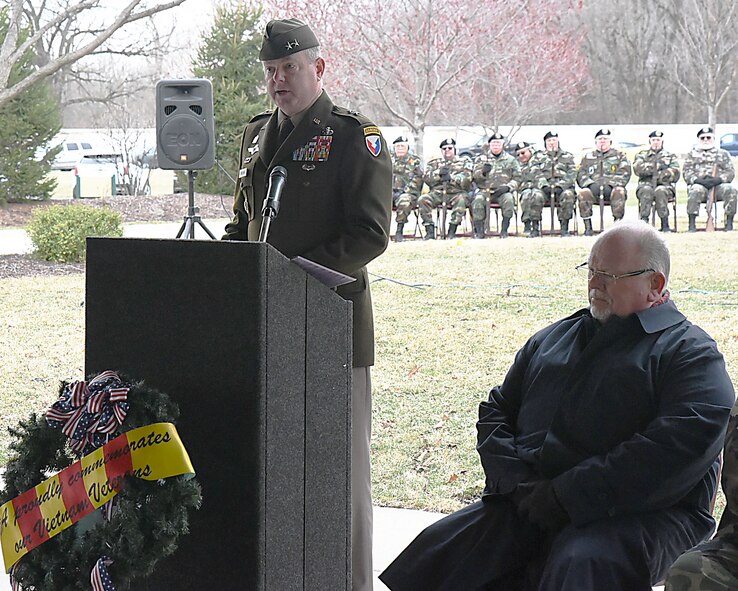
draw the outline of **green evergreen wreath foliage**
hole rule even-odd
[[[158,561],[176,551],[179,537],[188,532],[189,512],[200,507],[201,487],[191,475],[184,475],[152,482],[127,476],[122,491],[115,497],[115,508],[111,521],[105,522],[100,509],[39,546],[18,561],[13,574],[24,591],[52,591],[90,590],[90,571],[103,554],[114,560],[108,569],[117,591],[135,588],[136,579],[150,575]],[[34,414],[14,428],[9,429],[13,439],[10,448],[13,456],[6,466],[4,488],[0,493],[0,503],[5,503],[76,461],[67,444],[68,438],[59,430],[48,426],[45,418]],[[179,415],[179,408],[167,395],[119,374],[122,381],[131,385],[128,394],[129,410],[119,434],[157,422],[175,423]]]

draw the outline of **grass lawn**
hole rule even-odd
[[[374,373],[374,439],[373,446],[374,496],[378,504],[449,511],[478,496],[483,487],[483,475],[474,449],[477,405],[504,376],[517,350],[536,330],[586,305],[586,285],[572,268],[586,259],[592,238],[558,238],[436,242],[391,244],[387,253],[371,265],[371,273],[403,283],[380,280],[373,285],[378,358]],[[668,234],[673,259],[670,289],[681,310],[694,322],[707,330],[717,341],[728,362],[732,381],[738,382],[738,233]]]
[[[377,363],[373,373],[374,399],[374,438],[373,443],[374,497],[377,504],[450,511],[477,497],[483,486],[483,477],[474,448],[477,406],[492,386],[502,381],[517,349],[538,329],[586,305],[586,283],[572,268],[586,259],[592,238],[569,238],[461,240],[391,244],[387,252],[371,265],[377,341]],[[4,302],[0,328],[0,465],[7,460],[8,428],[33,411],[43,412],[56,397],[59,380],[83,377],[84,349],[84,276],[0,279],[0,301]],[[738,382],[738,233],[668,234],[673,256],[670,289],[681,310],[714,337],[727,360],[732,380]]]

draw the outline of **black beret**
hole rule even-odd
[[[506,138],[499,132],[495,132],[489,137],[488,142],[490,142],[493,140],[503,140]]]
[[[543,140],[545,141],[550,138],[557,138],[559,137],[557,132],[551,131],[549,131],[544,135]]]
[[[651,138],[662,138],[664,134],[660,131],[656,130],[650,133],[648,137]]]
[[[442,149],[446,146],[454,146],[456,145],[456,141],[452,138],[447,138],[442,141],[439,147]]]
[[[265,61],[279,59],[320,45],[315,35],[308,25],[297,19],[284,19],[282,20],[273,20],[267,23],[259,56],[259,61]]]
[[[402,136],[398,136],[393,142],[393,144],[402,143],[409,143],[409,139],[405,136],[401,135]]]
[[[527,149],[531,146],[528,142],[523,141],[516,144],[515,149],[518,151],[522,150]]]
[[[711,127],[703,127],[705,128],[701,128],[697,133],[698,138],[702,136],[703,135],[713,134],[714,132],[713,128]]]
[[[607,128],[603,128],[603,129],[598,130],[595,135],[595,139],[600,136],[609,136],[611,135],[611,131]]]

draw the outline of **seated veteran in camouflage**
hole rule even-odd
[[[684,179],[688,186],[688,193],[687,210],[689,222],[688,232],[696,232],[696,221],[701,203],[708,203],[708,192],[714,188],[714,201],[724,201],[724,231],[731,231],[733,227],[733,221],[736,211],[737,192],[735,187],[730,184],[735,176],[734,166],[729,153],[715,145],[715,137],[714,130],[710,127],[704,127],[697,132],[698,143],[691,151],[685,161],[683,169]]]
[[[671,568],[666,581],[665,591],[738,591],[738,402],[732,410],[727,430],[723,455],[722,488],[726,498],[726,505],[716,534],[711,540],[703,543],[679,557]]]
[[[515,201],[513,194],[518,185],[517,177],[519,172],[519,164],[515,157],[504,151],[505,137],[496,131],[488,140],[489,150],[477,156],[474,162],[473,178],[478,189],[471,205],[475,237],[483,239],[490,202],[499,205],[503,215],[500,237],[507,238],[510,221],[515,212]]]
[[[649,149],[638,151],[632,168],[640,180],[636,192],[639,203],[639,215],[642,220],[648,223],[652,208],[654,205],[661,222],[661,232],[670,232],[668,205],[669,201],[675,198],[675,184],[680,177],[680,166],[676,156],[672,153],[663,149],[663,132],[655,130],[649,134]]]
[[[423,224],[426,230],[424,240],[435,239],[435,228],[432,217],[433,209],[442,205],[451,208],[451,217],[447,237],[450,239],[455,237],[457,228],[466,214],[468,192],[471,187],[472,175],[472,164],[469,159],[456,156],[456,142],[452,137],[442,141],[439,147],[442,151],[442,157],[431,160],[426,167],[424,179],[430,190],[427,194],[421,195],[418,201],[418,205]]]
[[[590,237],[593,233],[591,220],[593,212],[593,205],[595,198],[603,198],[604,202],[609,201],[615,221],[621,220],[624,215],[627,196],[626,187],[631,175],[631,166],[625,155],[612,147],[611,133],[610,129],[599,129],[595,135],[596,148],[586,153],[582,159],[577,177],[577,182],[581,188],[579,195],[579,210],[585,226],[585,235]]]
[[[405,136],[400,136],[394,140],[392,157],[393,171],[393,201],[396,211],[396,225],[395,242],[402,242],[404,225],[408,220],[408,216],[416,206],[423,186],[423,174],[421,161],[419,157],[409,152],[409,139]]]
[[[527,142],[519,142],[516,146],[516,153],[520,168],[517,176],[521,210],[521,218],[524,224],[524,235],[528,237],[540,237],[540,225],[545,196],[540,187],[541,171],[537,164],[540,159],[536,151],[535,156],[531,145]]]
[[[562,236],[569,236],[569,223],[573,216],[576,198],[575,185],[577,170],[573,154],[560,148],[558,133],[549,130],[544,136],[545,151],[539,151],[534,155],[534,159],[541,172],[540,183],[539,185],[545,196],[544,207],[550,205],[550,198],[553,191]]]

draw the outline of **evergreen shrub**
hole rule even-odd
[[[85,259],[86,238],[90,236],[112,236],[119,237],[123,235],[122,218],[119,212],[82,205],[57,205],[36,210],[27,229],[33,244],[35,256],[43,260],[58,262],[79,262]]]

